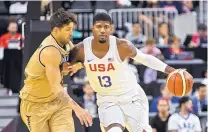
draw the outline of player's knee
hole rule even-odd
[[[108,132],[123,132],[124,127],[120,124],[116,123],[115,123],[113,124],[112,124],[105,128],[105,131]]]

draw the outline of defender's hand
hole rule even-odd
[[[82,63],[77,63],[73,65],[71,65],[68,67],[70,72],[70,76],[71,76],[77,72],[79,70],[83,68],[83,67]]]
[[[92,126],[92,122],[93,124],[92,119],[92,118],[88,112],[82,108],[80,107],[76,107],[78,108],[74,109],[74,111],[76,115],[80,121],[83,126],[85,124],[86,127],[91,126]]]

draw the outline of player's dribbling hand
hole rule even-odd
[[[83,126],[85,124],[86,127],[91,126],[92,126],[93,121],[92,123],[92,118],[88,112],[82,108],[81,107],[77,107],[79,108],[74,109],[74,111],[76,115],[80,121]]]
[[[189,72],[185,71],[186,76],[187,74],[186,79],[191,80],[193,81],[193,77]]]

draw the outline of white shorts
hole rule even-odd
[[[102,96],[98,94],[97,95],[98,100],[97,101],[99,107],[98,110],[100,120],[101,124],[103,127],[107,127],[112,124],[117,123],[122,125],[122,126],[127,128],[129,132],[143,132],[144,129],[147,132],[152,132],[152,130],[149,124],[149,110],[148,101],[143,89],[139,88],[137,89],[122,95],[116,96]]]

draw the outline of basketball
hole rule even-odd
[[[173,72],[171,73],[170,74],[167,79],[167,87],[170,93],[174,96],[179,96],[179,97],[187,95],[191,90],[193,85],[193,80],[194,79],[190,78],[189,72],[188,74],[184,69],[178,69]]]

